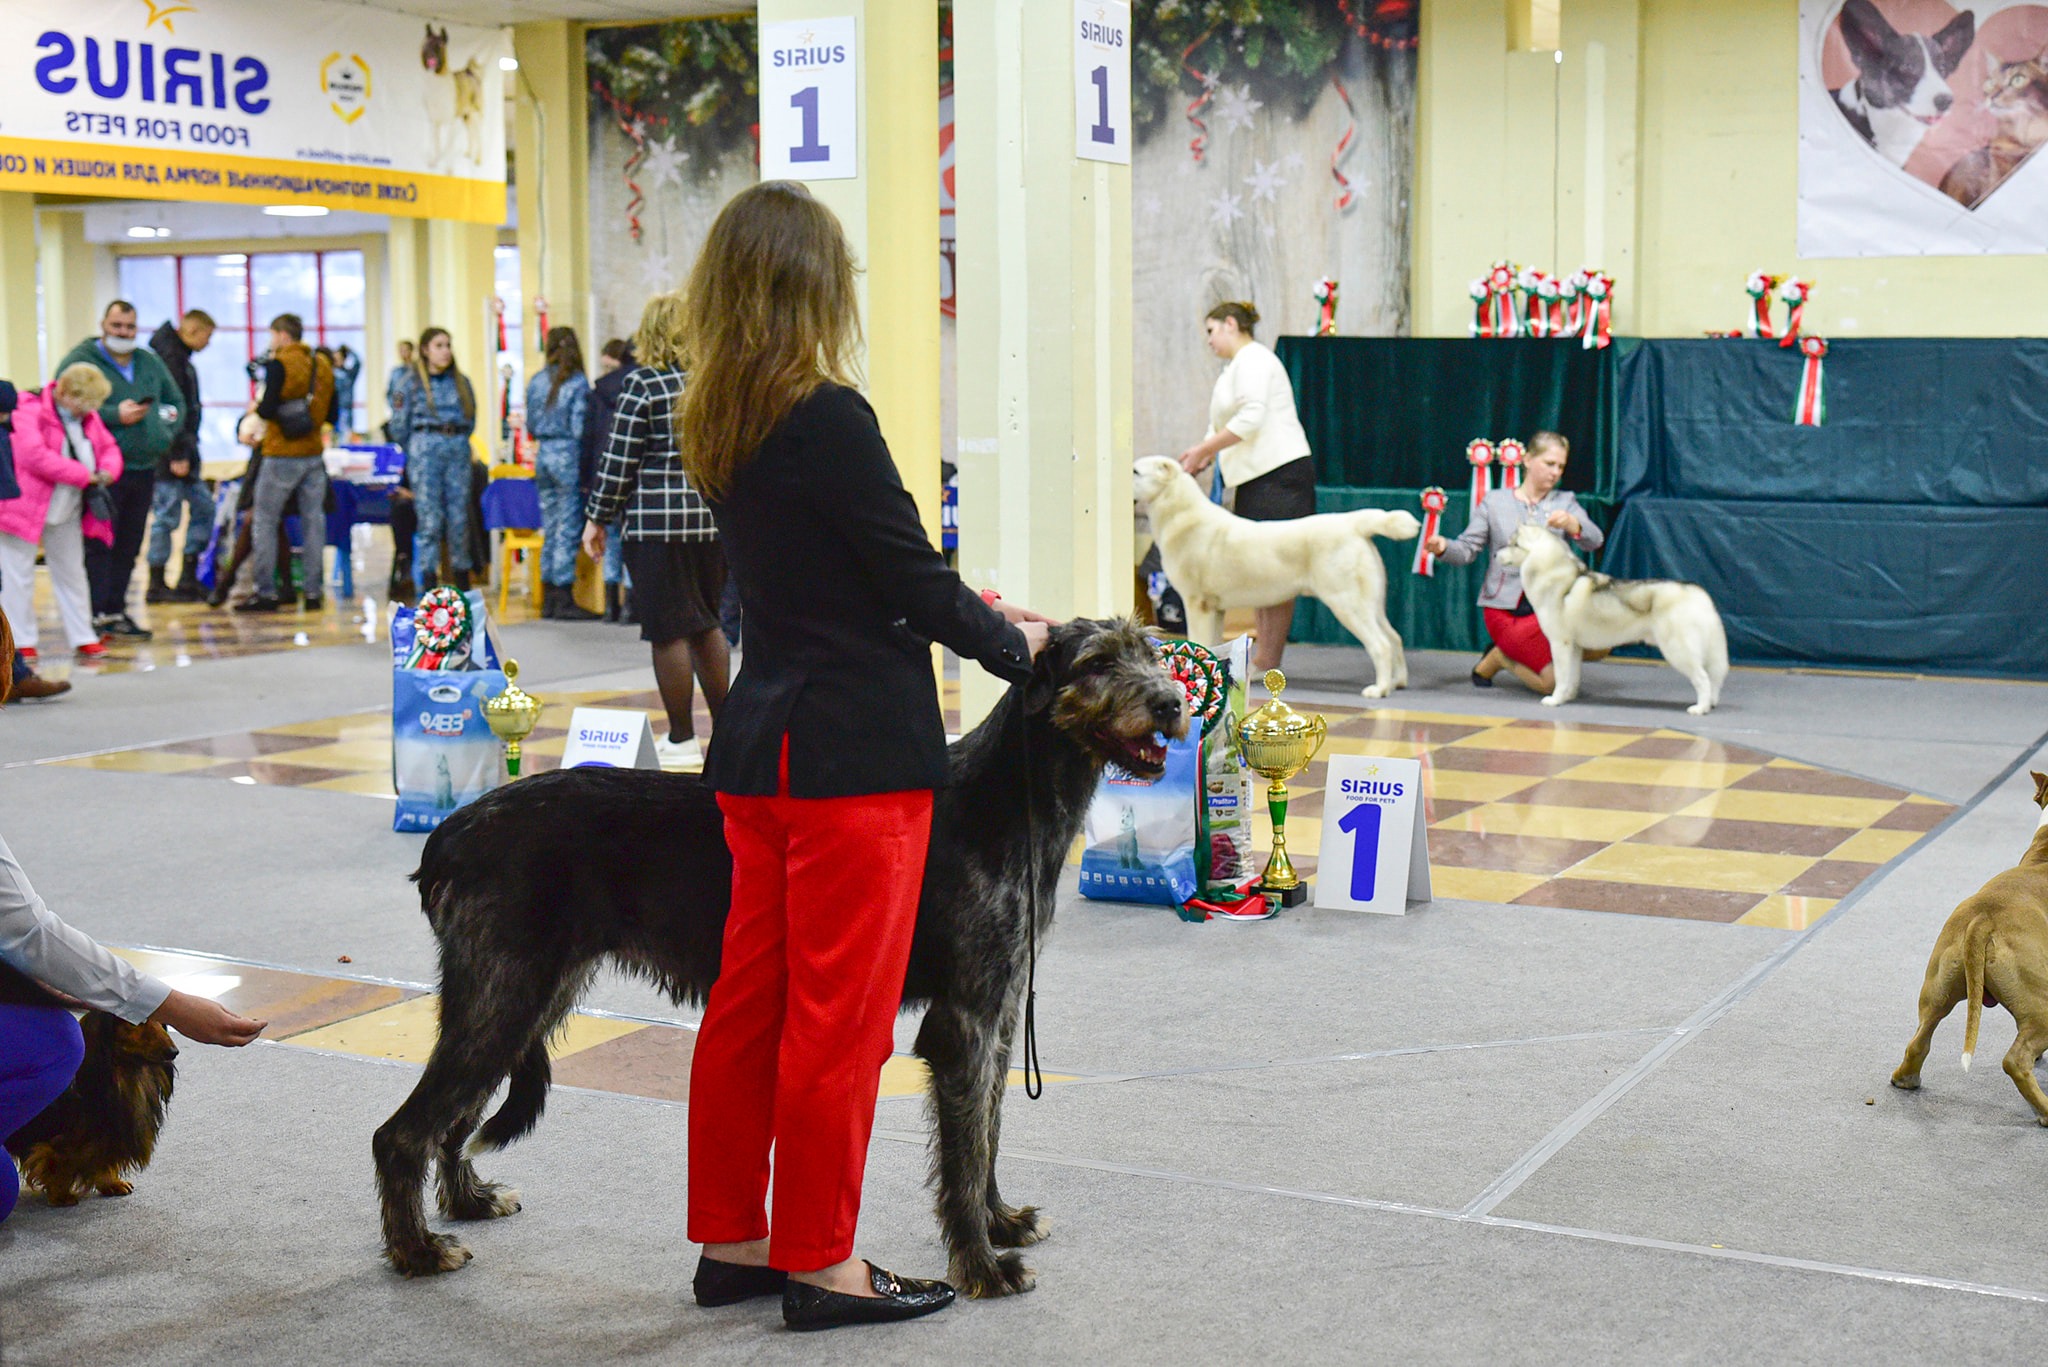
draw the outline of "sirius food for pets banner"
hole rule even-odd
[[[393,679],[392,750],[394,786],[398,800],[392,829],[402,832],[431,831],[455,810],[499,785],[504,774],[500,743],[486,721],[484,703],[508,687],[480,593],[436,588],[423,597],[419,608],[400,608],[392,621]]]
[[[2048,4],[1955,0],[1801,0],[1798,249],[1800,257],[2039,253],[2042,221],[2048,220],[2048,177],[2022,171],[2048,139]]]
[[[0,190],[272,205],[293,204],[497,224],[505,210],[504,57],[510,55],[509,30],[437,23],[379,8],[314,0],[69,0],[64,5],[0,4]]]

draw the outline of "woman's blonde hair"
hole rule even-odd
[[[685,322],[685,302],[681,292],[667,292],[653,296],[647,303],[632,341],[636,364],[661,369],[682,369],[684,364]]]
[[[1554,448],[1567,457],[1569,456],[1570,446],[1568,439],[1558,432],[1550,430],[1539,430],[1532,435],[1529,442],[1529,450],[1531,454],[1548,449]]]
[[[716,498],[728,492],[735,472],[797,403],[826,383],[852,384],[852,363],[860,338],[853,257],[837,218],[804,187],[791,181],[770,181],[753,186],[730,201],[714,223],[684,291],[684,363],[691,375],[676,419],[682,463],[699,491]]]
[[[66,367],[58,376],[53,386],[54,395],[69,399],[78,404],[96,410],[108,400],[112,392],[111,382],[98,367],[88,362],[81,361]]]

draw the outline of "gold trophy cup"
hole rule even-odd
[[[520,776],[521,751],[522,743],[538,724],[542,708],[541,702],[518,687],[516,680],[519,668],[515,660],[506,660],[505,671],[508,682],[505,690],[487,700],[484,709],[486,722],[497,736],[506,743],[506,759],[509,776],[514,779]]]
[[[1285,780],[1301,772],[1319,752],[1327,730],[1325,718],[1298,713],[1281,699],[1287,680],[1279,669],[1268,670],[1263,680],[1271,696],[1266,703],[1239,722],[1233,733],[1240,754],[1249,768],[1269,781],[1268,801],[1273,830],[1273,850],[1257,889],[1280,906],[1293,906],[1305,901],[1309,890],[1294,869],[1286,846],[1285,825],[1289,796]]]

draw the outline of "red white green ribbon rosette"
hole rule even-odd
[[[1473,279],[1467,289],[1474,306],[1474,314],[1470,329],[1470,336],[1476,338],[1489,338],[1493,336],[1490,286],[1486,277]]]
[[[1227,681],[1225,667],[1215,654],[1196,642],[1177,640],[1154,641],[1154,649],[1185,696],[1191,718],[1198,721],[1204,735],[1222,715],[1227,701]]]
[[[1797,345],[1804,358],[1802,376],[1795,408],[1794,425],[1821,426],[1826,416],[1823,367],[1829,344],[1823,337],[1807,335],[1798,339]]]
[[[1334,336],[1336,332],[1335,315],[1339,286],[1335,279],[1324,277],[1318,281],[1312,293],[1319,307],[1319,312],[1316,335],[1320,337]]]
[[[473,628],[470,607],[464,595],[454,587],[437,587],[423,595],[414,615],[414,637],[405,667],[432,670],[446,668],[453,661],[466,657]]]
[[[1795,346],[1802,332],[1804,310],[1813,290],[1813,282],[1804,280],[1787,279],[1783,281],[1777,295],[1786,304],[1788,312],[1780,343],[1781,348]]]
[[[1517,273],[1512,263],[1502,260],[1494,263],[1487,276],[1490,300],[1489,305],[1493,327],[1492,335],[1499,338],[1509,338],[1517,335],[1513,296]]]
[[[1582,293],[1586,301],[1585,313],[1581,336],[1584,349],[1604,349],[1612,345],[1612,296],[1615,283],[1614,277],[1602,271],[1588,271]]]
[[[1760,270],[1749,275],[1744,287],[1751,302],[1742,335],[1751,338],[1771,338],[1776,335],[1771,316],[1773,301],[1779,285],[1784,281],[1785,277]]]
[[[1502,487],[1511,493],[1519,488],[1521,470],[1526,458],[1527,448],[1520,440],[1509,438],[1497,444],[1495,457],[1502,470]]]
[[[1476,520],[1479,514],[1480,507],[1491,488],[1491,467],[1495,455],[1493,443],[1480,439],[1468,443],[1466,456],[1473,469],[1471,489],[1471,517]]]
[[[1433,577],[1435,558],[1428,550],[1428,544],[1440,531],[1441,515],[1447,506],[1448,500],[1445,490],[1438,486],[1430,486],[1422,491],[1420,499],[1425,515],[1412,572],[1425,577]]]
[[[1539,272],[1530,322],[1533,337],[1544,338],[1561,334],[1563,321],[1560,297],[1560,283],[1555,277]]]

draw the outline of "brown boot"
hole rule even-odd
[[[61,695],[70,691],[73,685],[67,680],[50,680],[35,674],[14,683],[11,696],[16,700],[30,700],[45,699]]]

